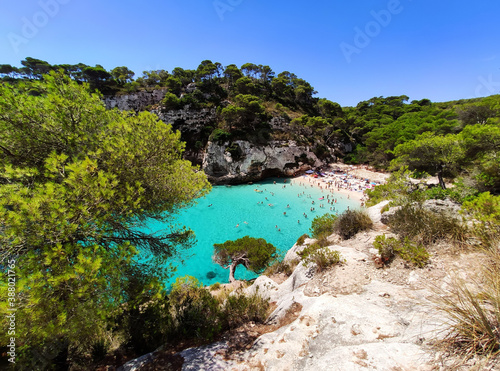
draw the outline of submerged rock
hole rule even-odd
[[[218,275],[214,272],[212,271],[208,271],[210,272],[207,272],[206,276],[208,279],[212,279],[216,277]]]

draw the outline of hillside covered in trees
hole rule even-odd
[[[395,171],[388,183],[368,192],[371,205],[388,198],[414,218],[395,218],[407,222],[402,247],[408,247],[418,224],[424,228],[418,236],[433,237],[425,228],[445,229],[419,209],[415,211],[415,204],[429,198],[449,198],[460,203],[475,220],[474,229],[450,233],[464,244],[469,241],[496,249],[500,232],[500,196],[491,196],[500,193],[500,95],[435,104],[427,99],[410,101],[408,96],[376,97],[352,107],[344,107],[318,96],[311,84],[289,72],[274,73],[270,67],[247,63],[240,67],[203,61],[196,70],[147,71],[139,78],[125,66],[106,71],[102,66],[58,65],[27,57],[20,68],[0,64],[0,263],[5,273],[0,280],[0,294],[10,300],[1,302],[0,312],[4,318],[16,307],[15,332],[23,337],[17,344],[18,367],[34,369],[90,369],[99,364],[112,345],[137,356],[167,343],[203,344],[218,338],[225,331],[236,328],[246,321],[264,322],[268,306],[257,296],[214,297],[198,283],[180,278],[167,296],[164,278],[172,274],[171,257],[193,243],[193,234],[187,227],[151,234],[139,231],[152,219],[169,222],[177,212],[211,190],[205,173],[185,159],[185,150],[203,151],[217,141],[233,160],[241,156],[239,144],[244,141],[258,147],[272,142],[283,147],[292,141],[309,148],[325,163],[336,159]],[[161,90],[163,97],[142,112],[122,112],[105,108],[102,95],[116,97]],[[202,121],[195,135],[177,132],[157,118],[179,110],[190,116],[208,110],[210,119]],[[429,175],[437,175],[442,188],[421,189],[407,178]],[[0,338],[1,346],[11,342],[5,331]],[[147,261],[136,259],[141,251],[150,254]],[[494,350],[498,349],[496,320]],[[439,220],[449,224],[448,216]],[[452,180],[455,187],[445,186]]]
[[[246,140],[261,146],[272,140],[279,141],[293,140],[301,145],[309,146],[319,160],[326,162],[342,159],[345,163],[370,165],[378,169],[393,170],[406,165],[418,175],[438,175],[442,186],[446,177],[466,176],[478,190],[500,192],[500,163],[496,156],[500,143],[500,96],[434,103],[427,99],[410,101],[408,96],[375,97],[359,103],[354,107],[343,107],[327,99],[316,97],[317,93],[310,83],[287,71],[276,74],[269,66],[247,63],[239,67],[233,64],[227,66],[208,60],[202,61],[196,70],[177,67],[170,72],[164,70],[144,71],[141,77],[134,78],[136,74],[124,65],[108,71],[99,65],[92,67],[81,63],[74,65],[52,65],[45,61],[28,57],[21,62],[22,67],[0,64],[0,77],[3,82],[15,85],[22,81],[36,81],[51,70],[61,70],[74,81],[89,84],[91,90],[97,90],[107,96],[118,96],[143,91],[163,90],[164,99],[147,108],[161,114],[181,110],[191,111],[210,110],[214,115],[195,132],[180,129],[188,151],[202,152],[209,141],[227,143],[226,151],[239,158],[241,150],[234,140]],[[279,122],[279,128],[269,124]]]

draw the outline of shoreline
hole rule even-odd
[[[363,208],[367,198],[364,191],[373,187],[380,184],[384,184],[389,175],[382,173],[369,170],[364,167],[341,164],[331,164],[326,172],[328,176],[315,178],[311,175],[303,174],[292,178],[291,182],[300,183],[307,183],[314,187],[329,191],[332,194],[340,194],[340,200],[347,196],[347,199],[358,201]],[[331,169],[336,170],[335,174]]]
[[[338,198],[342,199],[346,198],[347,199],[356,201],[360,203],[360,204],[364,202],[363,199],[365,197],[364,192],[352,191],[347,189],[341,188],[337,188],[333,186],[329,187],[327,184],[316,178],[311,177],[306,175],[306,176],[303,175],[292,178],[291,177],[291,181],[295,183],[307,183],[314,187],[322,189],[327,191],[333,195],[342,195]]]

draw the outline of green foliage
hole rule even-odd
[[[335,250],[331,250],[328,248],[316,243],[308,246],[299,254],[303,262],[303,265],[306,266],[310,263],[315,263],[317,267],[318,271],[322,271],[334,265],[339,264],[343,261],[339,252]]]
[[[218,264],[226,268],[230,268],[230,281],[234,281],[234,271],[237,265],[243,265],[248,269],[256,273],[262,272],[276,256],[276,248],[273,244],[268,243],[262,238],[256,238],[246,236],[233,241],[229,240],[221,244],[214,244],[214,251],[213,260]]]
[[[262,323],[266,320],[270,306],[269,301],[264,299],[256,293],[248,296],[241,293],[227,296],[222,308],[223,327],[226,329],[233,329],[249,322]]]
[[[427,263],[429,259],[429,255],[426,249],[420,244],[413,244],[410,239],[406,238],[402,241],[392,237],[388,238],[384,235],[376,236],[373,246],[378,250],[384,264],[390,262],[395,255],[400,255],[402,259],[415,265],[420,268],[424,267]]]
[[[366,190],[365,193],[369,198],[365,205],[369,206],[373,206],[385,200],[391,200],[393,205],[399,205],[406,202],[409,199],[416,199],[419,195],[416,187],[411,180],[413,172],[409,171],[407,167],[403,167],[397,171],[393,172],[387,180],[385,184],[379,185],[372,189]]]
[[[180,99],[174,94],[168,91],[162,101],[162,106],[167,110],[174,110],[180,108],[181,108]]]
[[[455,135],[440,136],[430,133],[426,133],[415,139],[399,145],[395,148],[394,152],[396,159],[392,162],[392,166],[396,168],[402,165],[408,165],[409,169],[427,172],[432,175],[436,174],[439,178],[440,186],[445,189],[443,176],[454,176],[459,168],[461,163],[464,159],[464,152],[458,137]]]
[[[238,94],[234,99],[235,104],[229,105],[221,110],[221,114],[228,126],[232,128],[250,130],[260,127],[262,127],[268,118],[261,100],[256,96],[248,94]]]
[[[377,235],[373,243],[374,248],[378,250],[383,262],[386,263],[392,260],[401,244],[400,241],[393,237],[387,238],[385,234],[381,235]]]
[[[242,157],[243,153],[243,152],[240,146],[235,142],[233,142],[227,147],[226,148],[226,152],[230,153],[232,157],[234,160],[238,160]]]
[[[334,227],[334,232],[341,236],[345,240],[349,239],[354,236],[361,231],[366,230],[372,227],[373,223],[371,219],[364,211],[354,210],[347,210],[339,216],[335,222]]]
[[[302,235],[297,239],[296,244],[299,245],[303,245],[305,241],[306,238],[309,238],[309,235],[308,234],[304,234]]]
[[[220,313],[219,304],[216,298],[210,294],[209,290],[202,287],[201,283],[191,276],[186,276],[177,278],[168,297],[168,312],[171,318],[171,323],[168,329],[167,338],[171,341],[181,339],[197,339],[205,341],[212,340],[222,329],[222,325],[220,321]]]
[[[224,130],[218,128],[216,129],[215,129],[211,135],[211,140],[215,142],[222,143],[227,141],[230,140],[231,136],[232,135],[228,132]]]
[[[411,263],[420,268],[424,267],[427,263],[429,259],[429,255],[427,251],[423,245],[419,244],[414,244],[406,237],[401,244],[401,245],[396,251],[401,257],[402,259]]]
[[[277,259],[273,264],[269,265],[263,273],[263,275],[271,276],[271,275],[284,273],[286,276],[290,276],[293,272],[293,270],[297,264],[297,262],[295,261],[287,262],[282,259]]]
[[[59,73],[52,73],[41,80],[15,86],[0,85],[0,258],[2,263],[15,256],[19,267],[18,298],[18,331],[23,334],[19,362],[35,369],[47,367],[60,355],[68,354],[68,363],[77,356],[76,352],[89,350],[92,341],[103,336],[118,318],[130,315],[124,312],[143,300],[159,297],[163,289],[160,283],[168,276],[169,259],[179,248],[188,247],[192,242],[192,231],[180,228],[157,234],[148,234],[140,230],[149,219],[168,221],[172,212],[192,204],[193,199],[206,193],[211,188],[204,175],[182,158],[183,144],[178,140],[181,135],[149,113],[133,114],[105,109],[99,95],[89,93],[87,84],[80,85]],[[139,271],[148,278],[137,282],[136,296],[129,295],[129,290]],[[150,255],[149,263],[139,263],[136,257],[139,250]],[[5,276],[0,282],[3,291],[6,286]],[[28,94],[34,88],[37,95]],[[5,314],[6,306],[0,311]]]
[[[402,239],[407,238],[420,244],[428,245],[440,241],[449,241],[455,244],[461,245],[465,243],[468,235],[468,231],[467,227],[454,217],[443,213],[437,213],[424,209],[418,204],[407,204],[399,208],[390,219],[389,224],[393,232],[397,234]]]
[[[497,245],[500,235],[500,196],[493,196],[488,192],[480,194],[478,197],[472,200],[464,202],[462,209],[471,216],[474,222],[474,233],[481,238],[482,243],[487,247],[494,247]]]
[[[333,233],[335,221],[338,219],[336,215],[327,213],[321,216],[318,216],[314,218],[311,224],[310,231],[313,238],[320,238],[325,235],[327,236]]]
[[[465,184],[463,179],[459,178],[453,183],[453,187],[448,188],[443,190],[441,187],[433,187],[425,191],[425,198],[428,199],[441,199],[439,200],[450,199],[461,204],[466,201],[474,198],[478,194],[478,190],[474,187],[468,186]]]

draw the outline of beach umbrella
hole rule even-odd
[[[307,174],[311,174],[315,172],[311,170],[307,170],[306,172]]]

